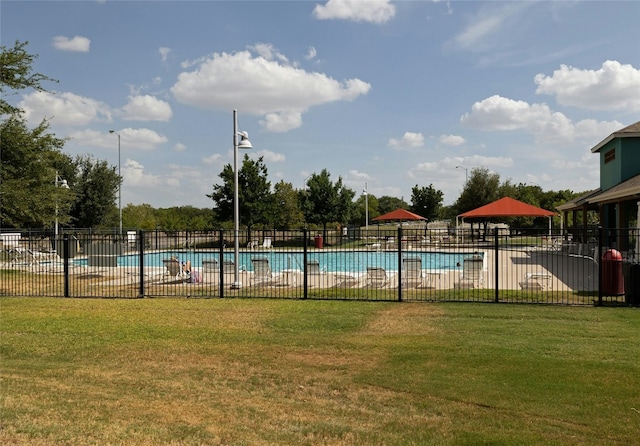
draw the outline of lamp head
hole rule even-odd
[[[238,148],[241,149],[252,149],[252,145],[248,138],[248,133],[245,131],[241,132],[238,132],[239,139],[238,144]]]
[[[69,186],[67,180],[63,179],[62,179],[59,187],[66,189],[69,189]]]

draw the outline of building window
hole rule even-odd
[[[604,154],[604,160],[605,164],[615,160],[615,149],[612,149]]]

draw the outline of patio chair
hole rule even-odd
[[[274,273],[271,268],[267,257],[255,257],[251,259],[254,272],[251,279],[252,286],[260,286],[279,285],[282,278],[280,274]]]
[[[367,267],[366,287],[373,288],[381,288],[385,287],[388,283],[388,276],[385,269],[381,267]]]
[[[271,237],[265,237],[263,241],[262,248],[265,249],[271,249],[272,247],[272,242]]]
[[[547,273],[532,273],[530,272],[525,274],[523,281],[519,282],[520,287],[524,290],[535,290],[542,291],[540,290],[550,289],[551,279],[551,275]]]
[[[163,259],[163,263],[166,269],[165,276],[168,280],[173,280],[179,282],[185,282],[190,280],[190,274],[184,269],[182,264],[175,258],[169,259]]]
[[[483,258],[480,256],[474,256],[463,259],[463,269],[459,281],[455,284],[455,288],[483,288],[483,275],[482,271],[483,267]]]
[[[402,286],[405,288],[417,288],[423,285],[424,279],[422,268],[422,259],[418,257],[409,257],[403,259],[403,269]]]

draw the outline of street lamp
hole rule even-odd
[[[109,130],[109,133],[117,135],[118,143],[118,174],[119,178],[118,197],[119,221],[119,235],[121,241],[122,239],[122,217],[121,194],[122,182],[121,171],[121,138],[119,133],[115,132],[115,130]]]
[[[57,192],[56,194],[55,218],[54,241],[54,253],[57,253],[57,247],[59,230],[58,213],[58,203]],[[58,171],[56,171],[55,176],[55,184],[56,190],[59,186],[64,189],[69,189],[67,181],[59,176]]]
[[[233,109],[233,127],[234,165],[234,281],[231,287],[233,289],[240,289],[242,285],[239,279],[239,214],[238,169],[238,149],[251,149],[252,145],[248,139],[248,132],[238,132],[237,114],[237,110]]]
[[[368,236],[368,196],[367,183],[365,183],[365,187],[363,191],[363,195],[365,196],[365,222],[366,234],[364,235]]]
[[[459,165],[457,165],[456,168],[459,168],[464,169],[465,173],[465,188],[468,181],[468,169],[463,166]]]

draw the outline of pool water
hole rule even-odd
[[[382,251],[338,251],[326,250],[309,252],[306,258],[319,261],[320,267],[323,271],[332,272],[366,272],[368,267],[381,267],[389,271],[398,271],[398,252]],[[286,269],[303,269],[303,253],[298,251],[254,251],[239,253],[239,266],[249,271],[253,271],[251,259],[257,257],[266,257],[269,261],[272,270],[276,272]],[[412,257],[419,257],[422,261],[422,268],[430,270],[450,270],[459,269],[463,259],[472,255],[482,255],[482,253],[462,252],[433,252],[411,251],[402,253],[403,258]],[[144,254],[144,266],[149,267],[163,267],[163,259],[170,259],[173,255],[183,262],[190,261],[194,268],[201,268],[203,260],[219,260],[219,251],[163,251]],[[139,267],[139,254],[117,256],[117,265],[123,267]],[[225,252],[223,257],[225,261],[234,259],[234,252]],[[86,259],[77,259],[77,263],[86,265]]]

